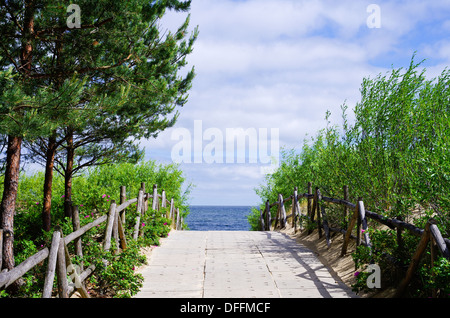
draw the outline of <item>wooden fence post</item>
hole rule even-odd
[[[155,183],[153,186],[153,192],[152,209],[155,210],[159,210],[158,207],[158,199],[157,186]]]
[[[170,218],[172,221],[172,228],[176,227],[175,226],[175,212],[174,199],[172,196],[170,203]]]
[[[161,195],[161,206],[162,208],[166,208],[166,193],[164,189],[163,188]]]
[[[50,251],[49,253],[47,269],[44,284],[42,298],[51,298],[52,291],[55,273],[57,260],[57,255],[59,247],[61,235],[59,231],[54,231],[53,233]]]
[[[140,221],[141,217],[141,213],[143,206],[144,193],[142,189],[140,190],[139,190],[137,203],[136,214],[136,221],[134,229],[133,239],[136,240],[137,240],[139,233]]]
[[[266,227],[266,231],[270,231],[271,229],[271,215],[270,206],[270,202],[268,199],[266,202],[266,209],[265,207],[266,215],[266,221],[265,223]]]
[[[359,217],[361,220],[361,224],[362,226],[361,231],[364,237],[364,240],[366,244],[370,249],[371,247],[371,243],[368,231],[367,219],[366,216],[364,204],[362,200],[362,199],[358,201],[358,205]]]
[[[111,238],[113,230],[115,216],[116,208],[116,204],[114,200],[111,203],[108,215],[107,225],[105,233],[104,248],[105,252],[109,250],[111,246]]]
[[[284,204],[284,200],[282,194],[279,194],[279,202],[280,220],[280,224],[281,228],[285,228],[286,226],[286,212]]]
[[[320,209],[322,200],[322,196],[320,191],[318,187],[316,187],[316,199],[315,210],[317,214],[317,222],[319,237],[320,239],[322,236],[322,228],[321,213]]]
[[[344,205],[344,209],[343,220],[344,220],[343,227],[346,228],[348,227],[347,216],[348,218],[348,209],[347,205]],[[347,201],[349,200],[349,189],[348,185],[344,185],[343,188],[344,200]],[[345,234],[343,234],[344,236],[345,239]]]
[[[73,230],[74,232],[80,229],[79,209],[78,205],[73,205],[71,210],[72,212],[72,220]],[[74,242],[76,255],[80,257],[81,258],[83,257],[82,246],[82,242],[81,237],[77,237]],[[80,264],[81,270],[83,270],[83,263]]]
[[[294,233],[296,233],[297,221],[297,215],[299,215],[300,211],[298,207],[298,196],[297,198],[298,193],[298,189],[296,186],[294,189],[292,204],[292,226],[294,229]]]
[[[176,230],[179,230],[180,228],[180,221],[181,217],[179,209],[180,208],[176,208]]]
[[[126,188],[125,186],[121,186],[120,189],[120,205],[126,202],[127,201],[126,196]],[[121,211],[120,214],[122,225],[125,225],[126,223],[126,209],[125,209]]]
[[[310,195],[312,195],[312,183],[310,182],[308,182],[307,187],[307,191],[308,195],[307,200],[307,215],[310,220],[311,220],[312,216],[312,198],[311,200]],[[308,235],[310,233],[309,231]]]
[[[62,237],[60,238],[57,254],[57,269],[58,289],[58,293],[60,298],[69,298],[68,286],[67,275],[67,270],[65,258],[65,245],[64,238]]]
[[[314,192],[313,202],[312,200],[312,205],[310,213],[310,221],[313,225],[315,217],[315,212],[317,204],[317,191]],[[308,229],[308,234],[311,234],[312,232],[312,227],[310,227],[309,231]],[[310,190],[309,188],[308,191]],[[311,190],[312,192],[312,189]]]
[[[259,208],[260,216],[260,231],[264,231],[265,230],[264,217],[264,211]]]
[[[399,285],[396,292],[394,297],[401,297],[404,293],[418,266],[421,257],[424,253],[430,239],[430,227],[431,223],[428,222],[425,228],[418,245],[416,250],[412,258],[410,265],[404,278]]]
[[[350,223],[346,231],[344,241],[342,246],[341,255],[342,256],[343,256],[347,253],[347,249],[349,241],[351,237],[351,233],[357,221],[359,212],[358,209],[358,205],[359,207],[358,203],[355,207],[353,215],[350,221]]]

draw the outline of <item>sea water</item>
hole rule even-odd
[[[252,206],[190,206],[190,210],[189,215],[184,219],[191,231],[247,231],[251,229],[246,216],[251,213]]]

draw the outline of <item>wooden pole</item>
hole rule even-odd
[[[347,220],[348,214],[348,208],[345,204],[344,206],[344,210],[343,221],[344,219],[343,227],[346,228],[347,228],[348,224]],[[343,187],[344,199],[346,201],[350,200],[349,199],[349,189],[348,185],[344,185]],[[345,238],[345,233],[344,236]]]
[[[292,204],[292,226],[294,229],[294,233],[296,233],[297,217],[298,213],[299,215],[299,210],[297,209],[298,201],[297,194],[298,196],[298,189],[296,186],[294,189]]]
[[[57,260],[57,255],[59,247],[61,235],[59,231],[54,231],[53,233],[50,251],[48,261],[47,270],[44,283],[42,298],[51,298],[52,291],[55,273]]]
[[[58,293],[60,298],[69,298],[68,286],[66,266],[65,255],[65,246],[64,239],[60,239],[59,245],[57,253],[57,263],[56,270],[57,268],[58,288]]]
[[[121,186],[120,189],[120,205],[126,202],[127,201],[126,196],[126,188],[125,186]],[[120,212],[120,215],[123,226],[124,225],[126,224],[126,209],[125,209]]]
[[[368,231],[367,219],[366,216],[364,204],[362,200],[362,199],[358,201],[358,207],[359,215],[361,222],[362,227],[361,230],[364,237],[364,240],[366,244],[370,249],[371,247],[371,243]]]
[[[429,241],[430,241],[430,227],[431,223],[428,222],[422,235],[416,250],[412,258],[410,265],[404,278],[399,285],[395,294],[395,297],[401,297],[404,293],[412,278],[414,273],[418,267],[419,263],[421,257],[425,251]]]
[[[72,212],[72,220],[73,230],[74,232],[80,229],[79,208],[77,205],[73,205],[71,210]],[[82,258],[83,257],[81,236],[74,240],[75,249],[75,253],[78,257]],[[83,263],[80,264],[81,270],[83,270]]]
[[[142,189],[140,190],[139,190],[137,203],[136,214],[136,221],[134,229],[133,239],[136,240],[137,240],[139,233],[140,222],[141,216],[141,211],[143,207],[143,199],[144,193]]]
[[[152,209],[156,211],[158,208],[158,199],[157,186],[155,183],[153,186],[153,196],[152,205]]]
[[[316,198],[315,213],[317,213],[317,221],[319,237],[320,239],[322,236],[322,230],[321,211],[321,206],[322,196],[320,191],[318,187],[316,187]]]
[[[358,205],[356,205],[352,218],[345,234],[343,245],[342,244],[341,256],[343,256],[347,253],[347,249],[349,241],[351,237],[351,233],[357,221],[359,212],[358,209]]]
[[[166,208],[166,193],[164,189],[162,190],[161,199],[161,206],[162,208]]]
[[[285,228],[286,226],[287,221],[286,220],[286,212],[284,204],[284,202],[282,194],[279,194],[279,200],[280,218],[280,224],[281,228]]]
[[[326,214],[325,209],[325,207],[322,203],[321,206],[321,210],[323,221],[323,226],[324,228],[327,245],[328,248],[330,248],[331,244],[330,234],[330,230]]]
[[[107,228],[106,226],[104,245],[104,250],[107,251],[110,249],[111,245],[111,238],[113,230],[115,216],[116,208],[116,204],[114,200],[111,203],[108,215]]]
[[[115,241],[116,246],[115,253],[116,256],[119,252],[120,243],[118,225],[119,216],[116,209],[114,215],[113,228],[112,235]]]
[[[271,229],[271,215],[270,206],[270,202],[268,199],[266,202],[266,209],[265,207],[266,215],[266,221],[265,223],[266,227],[266,231],[270,231]]]
[[[181,216],[180,213],[179,208],[176,208],[176,214],[177,218],[176,221],[177,219],[176,224],[176,230],[180,230],[180,220]]]
[[[264,211],[260,209],[259,208],[260,214],[260,231],[264,231],[265,230],[264,217]]]
[[[172,196],[170,203],[170,218],[172,221],[172,228],[175,228],[175,212],[174,199]]]
[[[312,220],[312,199],[308,196],[307,201],[307,215],[310,220]],[[312,195],[312,183],[310,182],[308,182],[307,187],[307,191],[308,195],[310,195]]]
[[[118,223],[118,232],[120,240],[120,242],[122,250],[124,250],[127,248],[127,244],[124,227],[122,223],[122,221],[119,215],[116,215],[116,216]]]

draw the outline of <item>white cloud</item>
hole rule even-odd
[[[444,39],[430,40],[421,28],[425,24],[448,30],[450,24],[447,17],[450,10],[450,2],[446,0],[422,1],[376,1],[381,9],[381,29],[369,29],[366,24],[369,15],[365,9],[374,1],[334,0],[249,0],[243,1],[221,0],[193,0],[191,12],[191,27],[199,25],[200,34],[193,53],[188,59],[191,65],[195,65],[197,73],[188,103],[181,111],[181,116],[175,128],[193,128],[194,120],[202,120],[204,128],[217,128],[225,133],[225,128],[280,128],[280,145],[299,148],[306,134],[313,135],[326,124],[324,119],[326,110],[331,110],[333,123],[340,124],[341,106],[344,101],[352,108],[359,99],[359,89],[363,78],[386,72],[397,61],[408,64],[413,52],[420,48],[424,49],[421,56],[428,57],[438,66],[432,65],[433,72],[438,73],[439,68],[449,62],[450,42]],[[263,181],[258,165],[203,165],[182,165],[197,187],[193,195],[194,203],[240,204],[248,198],[255,198],[253,188]],[[169,153],[176,142],[170,140],[171,129],[145,144],[158,153]],[[160,24],[175,29],[184,19],[184,15],[170,14]]]

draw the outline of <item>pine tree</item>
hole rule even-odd
[[[187,65],[186,58],[192,51],[198,33],[197,29],[188,37],[189,16],[176,32],[162,35],[158,23],[168,9],[186,13],[190,8],[190,1],[164,0],[151,1],[137,0],[122,1],[112,0],[81,0],[76,2],[81,11],[78,19],[75,12],[67,12],[70,2],[57,0],[5,0],[1,2],[0,21],[0,31],[4,40],[0,46],[1,52],[0,73],[8,84],[3,91],[1,113],[11,115],[2,117],[0,124],[0,134],[9,135],[5,175],[5,187],[2,203],[2,217],[9,219],[2,223],[2,227],[12,232],[22,140],[31,136],[47,138],[48,146],[46,150],[47,178],[45,184],[47,201],[51,203],[51,177],[57,149],[76,135],[86,134],[92,127],[96,127],[94,134],[108,138],[114,137],[114,141],[153,137],[176,122],[178,115],[175,109],[184,105],[195,73],[193,68],[182,78],[178,72]],[[27,109],[20,100],[19,96],[25,96],[36,103]],[[8,254],[5,267],[14,266],[12,256]],[[9,254],[12,249],[12,240],[5,240]],[[19,116],[20,125],[13,126],[14,116]],[[49,210],[43,212],[47,222]]]

